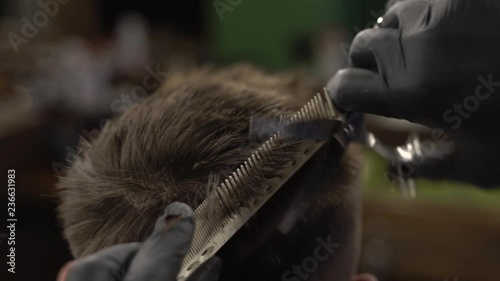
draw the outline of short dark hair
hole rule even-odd
[[[60,197],[59,214],[64,226],[64,234],[75,257],[84,256],[115,244],[144,240],[151,232],[156,218],[167,205],[175,201],[186,202],[194,208],[203,200],[208,190],[231,173],[248,158],[257,145],[247,137],[251,115],[273,115],[292,112],[298,109],[319,89],[301,73],[268,74],[247,65],[220,70],[205,68],[187,74],[171,75],[162,88],[138,105],[107,124],[97,139],[82,142],[79,154],[58,184]],[[219,253],[225,265],[221,280],[230,279],[245,270],[239,265],[251,262],[267,269],[265,280],[271,276],[280,278],[283,270],[300,261],[321,234],[338,233],[337,239],[343,239],[347,225],[341,214],[357,212],[357,205],[350,191],[357,182],[358,163],[352,152],[347,152],[338,168],[328,164],[324,156],[312,159],[331,171],[340,171],[330,185],[321,189],[321,193],[305,216],[287,236],[279,234],[273,229],[283,206],[290,203],[288,199],[299,189],[296,178],[307,176],[308,170],[315,169],[309,163],[269,201]],[[247,269],[247,278],[264,278],[261,272]],[[277,163],[270,172],[278,173],[280,159],[276,159]],[[224,256],[233,256],[225,261]]]

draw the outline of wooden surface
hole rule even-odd
[[[439,281],[447,279],[452,281],[456,277],[461,281],[467,280],[480,281],[500,281],[500,212],[497,210],[438,204],[416,200],[411,201],[395,197],[386,197],[368,196],[365,198],[364,219],[363,252],[361,262],[361,269],[377,273],[384,280],[394,280],[415,281],[432,280]]]

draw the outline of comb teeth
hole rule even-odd
[[[261,145],[249,158],[215,189],[207,197],[195,210],[196,225],[191,246],[182,263],[180,272],[177,279],[184,280],[203,262],[215,254],[246,221],[255,214],[260,207],[325,143],[323,142],[302,141],[295,160],[281,171],[284,175],[271,180],[271,185],[263,190],[261,194],[253,194],[253,198],[248,192],[247,186],[261,171],[270,161],[277,148],[286,145],[285,140],[278,133]],[[321,119],[334,119],[338,117],[328,94],[325,89],[324,93],[319,93],[302,108],[292,115],[279,116],[286,122],[303,122]]]
[[[339,117],[337,112],[331,101],[326,88],[323,93],[319,93],[313,98],[303,107],[299,111],[295,113],[290,116],[284,116],[285,122],[293,123],[294,122],[305,122],[313,120],[330,119],[334,119]]]

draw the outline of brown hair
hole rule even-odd
[[[319,89],[300,73],[271,75],[247,66],[238,66],[222,70],[206,68],[183,75],[171,75],[166,83],[156,93],[108,124],[96,139],[82,142],[80,152],[58,185],[60,192],[59,214],[64,226],[64,234],[75,257],[81,257],[115,244],[144,240],[150,234],[156,218],[167,205],[175,201],[186,202],[194,208],[203,200],[208,191],[246,160],[257,145],[247,137],[251,115],[273,115],[295,111]],[[339,233],[337,239],[342,239],[348,224],[342,217],[346,212],[358,212],[350,191],[356,182],[358,166],[350,152],[344,156],[342,164],[335,168],[326,157],[315,157],[315,161],[329,173],[335,169],[340,171],[327,187],[321,189],[321,193],[303,219],[288,235],[279,234],[274,229],[276,219],[300,186],[300,179],[319,166],[309,163],[288,183],[279,192],[220,252],[221,257],[230,255],[232,259],[222,260],[231,270],[224,267],[223,277],[232,278],[244,270],[239,264],[252,262],[271,271],[279,278],[283,270],[300,261],[321,233]],[[263,185],[270,174],[279,172],[280,164],[294,153],[288,152],[277,158],[271,170],[259,180]],[[249,270],[248,279],[259,277],[254,270]]]

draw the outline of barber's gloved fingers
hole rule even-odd
[[[182,219],[186,219],[189,221],[194,222],[194,213],[191,207],[183,203],[179,202],[174,202],[169,205],[165,208],[164,212],[156,221],[154,229],[153,234],[160,231],[167,229],[172,225],[178,220]]]
[[[403,1],[398,1],[391,6],[383,16],[383,22],[379,26],[382,28],[394,28],[399,29],[406,34],[418,31],[430,23],[432,15],[431,11],[433,2],[428,0],[407,0]]]
[[[405,66],[404,61],[399,32],[397,29],[389,28],[374,28],[364,30],[357,34],[353,40],[350,51],[350,66],[360,68],[376,71],[383,75],[392,75],[394,72],[403,71]]]
[[[430,15],[430,5],[428,1],[416,0],[408,0],[396,4],[383,16],[383,20],[379,28],[374,28],[366,29],[357,34],[353,40],[350,51],[350,62],[353,67],[363,68],[372,70],[377,69],[381,74],[386,75],[398,72],[405,71],[406,64],[405,60],[401,37],[407,34],[421,30],[427,25],[427,19]]]
[[[396,7],[395,9],[394,7],[396,4],[401,6],[401,2],[406,1],[410,1],[408,0],[396,0],[394,1],[389,1],[386,6],[386,13],[382,16],[383,20],[379,25],[380,28],[394,28],[399,29],[400,25],[399,18],[399,12],[400,8]]]
[[[216,256],[213,256],[213,257],[209,259],[199,266],[199,268],[195,270],[192,274],[187,280],[188,281],[217,281],[219,278],[220,273],[222,265],[222,262],[220,258]]]
[[[327,89],[333,101],[339,109],[347,112],[356,111],[387,116],[392,116],[393,107],[388,106],[393,103],[394,97],[390,97],[385,83],[380,75],[372,71],[358,68],[347,68],[339,71],[327,84]]]
[[[157,220],[154,231],[149,238],[145,240],[138,252],[132,261],[128,271],[126,280],[137,280],[160,281],[176,280],[183,259],[190,247],[194,229],[194,212],[188,205],[176,202],[169,205],[165,210],[164,214]]]
[[[411,176],[442,180],[444,179],[451,180],[455,180],[472,184],[485,189],[490,189],[498,186],[498,176],[496,170],[491,168],[496,166],[499,152],[497,148],[488,148],[473,146],[464,150],[463,148],[441,159],[435,159],[431,161],[427,161],[420,165],[410,165],[407,169]]]
[[[386,11],[388,10],[394,5],[399,2],[406,1],[408,0],[390,0],[386,3],[385,7]]]
[[[89,256],[83,258],[72,263],[69,268],[64,281],[101,281],[122,280],[132,259],[139,249],[141,244],[139,243],[130,243],[126,244],[121,244],[108,248]]]

